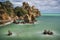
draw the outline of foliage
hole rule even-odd
[[[14,8],[12,3],[10,1],[6,1],[4,2],[0,2],[0,11],[2,9],[10,16],[14,14],[15,15],[20,16],[18,17],[23,16],[26,14],[28,14],[29,11],[27,10],[30,10],[31,6],[28,5],[30,4],[23,2],[23,5],[20,7],[18,6]],[[33,9],[32,12],[34,11],[35,12]],[[38,11],[38,13],[39,13],[39,12]]]
[[[29,12],[21,7],[16,6],[18,7],[15,8],[15,12],[17,16],[22,16],[28,13]]]
[[[7,14],[11,15],[11,14],[13,10],[13,6],[11,2],[10,1],[6,1],[4,2],[0,2],[0,10],[3,9]]]

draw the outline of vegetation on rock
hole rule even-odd
[[[10,1],[6,1],[4,2],[0,2],[0,20],[9,20],[9,18],[15,18],[17,16],[19,19],[24,20],[25,23],[29,23],[34,22],[36,17],[41,15],[39,10],[37,9],[33,6],[31,7],[28,3],[24,2],[23,1],[23,5],[20,7],[18,6],[14,8],[12,3]],[[1,22],[0,21],[0,23],[1,23]]]

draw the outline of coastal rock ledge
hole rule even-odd
[[[12,20],[15,22],[13,23],[17,23],[17,20],[23,20],[23,21],[19,23],[34,23],[35,22],[37,17],[40,16],[41,16],[41,15],[40,11],[36,8],[34,7],[36,6],[30,6],[27,2],[23,2],[22,5],[23,6],[18,6],[14,7],[12,3],[10,1],[6,1],[4,2],[0,2],[0,25],[11,21]]]
[[[18,5],[15,9],[15,11],[17,15],[20,20],[22,20],[24,21],[20,23],[32,23],[36,22],[36,18],[39,16],[41,16],[41,15],[40,11],[36,8],[34,7],[36,6],[30,6],[27,2],[23,2],[21,7],[18,7]],[[15,20],[15,22],[16,22],[16,21]]]

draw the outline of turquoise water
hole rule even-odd
[[[13,23],[9,25],[0,27],[0,40],[59,40],[60,38],[60,16],[42,16],[36,19],[39,20],[34,24],[13,24]],[[44,35],[42,34],[45,29],[48,30],[50,30],[55,34],[51,35]],[[7,36],[8,30],[10,30],[13,34],[11,36]]]
[[[40,15],[45,16],[60,16],[60,13],[43,13]]]

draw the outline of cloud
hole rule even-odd
[[[59,12],[60,8],[60,0],[10,0],[14,5],[15,6],[22,6],[22,2],[27,2],[32,6],[33,5],[37,8],[43,12],[44,11],[57,11],[58,10]]]

